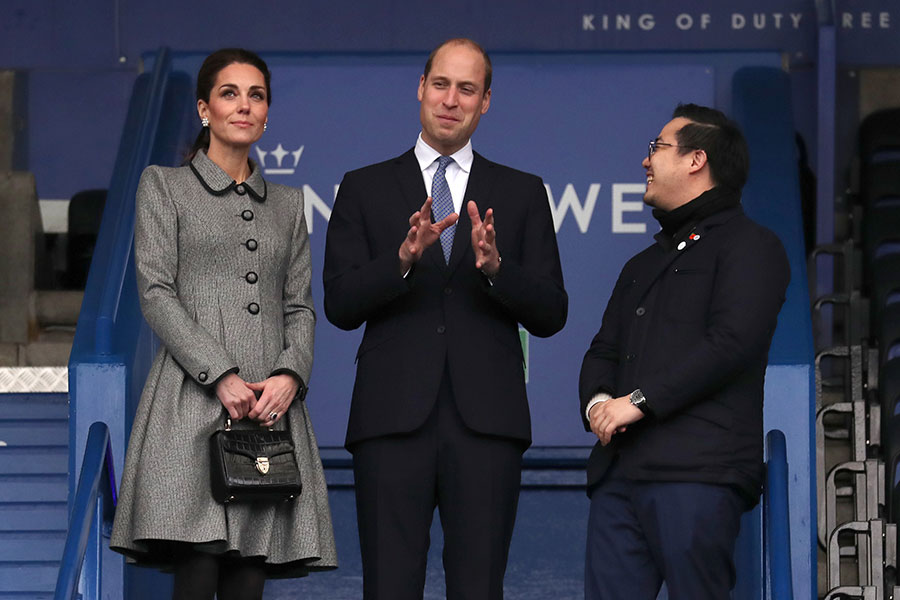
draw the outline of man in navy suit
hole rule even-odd
[[[745,217],[739,200],[748,172],[748,151],[742,132],[718,110],[682,104],[651,144],[643,164],[647,177],[646,201],[662,228],[654,244],[628,261],[621,272],[602,319],[602,325],[585,355],[580,376],[581,414],[586,428],[599,437],[588,463],[588,483],[591,500],[586,561],[586,600],[654,600],[664,579],[671,600],[727,600],[735,580],[733,553],[742,512],[757,504],[762,484],[763,388],[768,352],[790,275],[785,250],[776,235]]]
[[[430,54],[418,87],[422,130],[415,147],[397,158],[346,173],[336,197],[327,233],[324,273],[326,318],[345,330],[367,325],[357,355],[357,366],[346,443],[353,456],[365,599],[404,600],[422,599],[431,520],[437,505],[444,534],[443,562],[449,599],[498,599],[503,597],[503,581],[519,493],[522,451],[530,444],[530,422],[518,325],[541,338],[558,332],[566,321],[567,305],[553,224],[545,189],[540,178],[492,162],[473,152],[470,139],[491,101],[491,63],[483,48],[469,39],[448,40]]]

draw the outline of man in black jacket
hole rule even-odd
[[[740,205],[740,192],[748,176],[748,146],[737,126],[717,110],[693,105],[678,105],[672,119],[652,142],[643,164],[648,184],[644,198],[662,227],[654,244],[629,260],[620,274],[598,332],[584,358],[579,385],[584,426],[599,437],[588,463],[588,486],[591,502],[586,560],[585,596],[589,600],[653,600],[664,580],[671,600],[727,599],[735,581],[733,555],[741,513],[757,503],[763,476],[762,442],[763,388],[769,348],[790,275],[785,250],[776,235],[747,218]]]

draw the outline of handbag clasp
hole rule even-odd
[[[266,475],[269,471],[270,465],[268,457],[262,456],[264,457],[257,457],[256,459],[255,466],[258,472],[262,475]]]

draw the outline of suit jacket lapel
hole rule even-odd
[[[404,201],[408,210],[407,217],[411,216],[415,211],[419,210],[427,197],[429,193],[425,189],[421,171],[413,149],[398,157],[394,161],[397,168],[397,174]]]
[[[492,163],[477,153],[474,153],[474,158],[458,220],[448,270],[448,276],[454,272],[464,259],[474,261],[474,256],[471,247],[471,236],[472,224],[467,212],[467,205],[468,201],[474,201],[478,207],[479,214],[483,217],[485,211],[489,208],[496,176]]]
[[[414,149],[412,149],[395,159],[395,163],[397,167],[397,174],[405,205],[407,218],[420,209],[430,193],[425,187],[420,166],[414,154]],[[440,243],[436,242],[424,252],[423,260],[431,260],[442,269],[446,267]]]

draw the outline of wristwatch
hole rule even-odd
[[[630,395],[630,401],[632,405],[638,408],[641,412],[645,414],[649,414],[649,408],[647,405],[647,401],[644,395],[640,389],[635,389]]]

